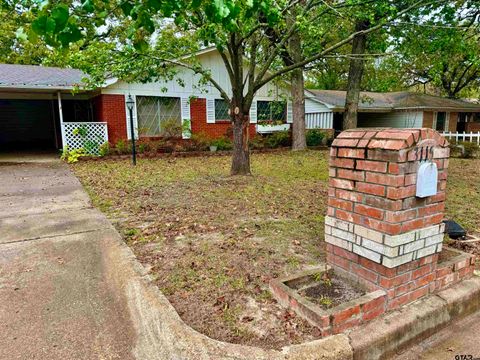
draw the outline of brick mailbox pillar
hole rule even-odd
[[[327,244],[327,261],[336,271],[345,272],[372,290],[382,289],[387,292],[388,300],[387,308],[393,308],[414,300],[435,290],[436,268],[439,253],[442,249],[444,206],[449,152],[448,143],[442,136],[432,129],[356,129],[342,132],[333,142],[330,155],[328,213],[325,219],[325,240]]]

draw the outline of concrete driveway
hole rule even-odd
[[[0,359],[131,359],[135,341],[135,334],[126,303],[114,287],[110,287],[103,265],[102,244],[114,233],[105,217],[91,206],[88,196],[67,166],[57,160],[45,160],[41,162],[0,162]]]

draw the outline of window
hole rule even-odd
[[[446,113],[444,112],[438,112],[436,118],[436,124],[435,129],[438,131],[445,131],[446,115]]]
[[[147,96],[137,96],[137,112],[138,130],[139,136],[163,136],[167,130],[170,134],[177,131],[179,132],[178,136],[181,136],[182,123],[181,116],[181,105],[180,98]]]
[[[286,102],[282,101],[257,101],[257,119],[259,122],[266,121],[272,121],[286,123],[286,113],[287,111],[286,106]]]
[[[229,105],[228,102],[223,99],[215,99],[215,120],[230,120],[230,117],[228,113],[229,109]]]

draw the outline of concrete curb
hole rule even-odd
[[[468,315],[480,309],[480,277],[476,276],[470,279],[461,282],[437,293],[418,300],[369,323],[352,331],[349,335],[355,359],[361,360],[366,359],[370,360],[391,358],[398,350],[428,337],[452,321]]]

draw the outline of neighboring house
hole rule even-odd
[[[422,127],[433,128],[441,132],[446,132],[480,131],[480,104],[417,93],[403,91],[387,93],[361,92],[359,104],[358,127],[384,127],[407,128],[417,128]],[[344,110],[346,92],[331,90],[309,90],[316,98],[327,106],[333,113],[333,126],[336,131],[341,130],[342,119]]]
[[[61,148],[65,145],[76,145],[74,132],[82,122],[97,137],[102,137],[112,143],[130,138],[130,127],[126,99],[130,93],[135,101],[133,116],[135,135],[140,138],[152,138],[162,136],[166,122],[189,126],[192,133],[204,133],[212,137],[226,136],[231,126],[228,116],[228,107],[217,90],[210,84],[199,86],[199,76],[184,68],[179,68],[174,80],[145,83],[128,83],[118,79],[109,79],[105,85],[94,90],[82,90],[82,79],[86,77],[80,70],[21,65],[0,64],[0,147],[12,149],[23,147]],[[256,94],[249,116],[250,123],[249,130],[250,134],[271,132],[290,128],[292,120],[291,102],[287,100],[290,92],[288,83],[268,83]],[[226,90],[230,90],[229,78],[219,54],[215,49],[206,49],[195,54],[202,66],[209,69],[214,79]],[[333,112],[311,93],[306,91],[306,109],[313,128],[332,129]],[[188,137],[188,131],[182,135]]]

